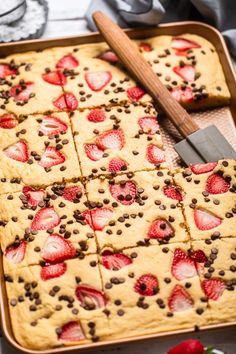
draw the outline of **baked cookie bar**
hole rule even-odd
[[[106,52],[107,45],[99,44],[91,44],[72,47],[53,48],[55,62],[56,66],[66,77],[66,83],[63,85],[65,94],[73,95],[76,99],[76,103],[79,108],[90,108],[98,106],[123,103],[128,102],[144,102],[151,101],[151,97],[140,87],[135,82],[127,73],[124,69],[105,59],[98,53]]]
[[[1,245],[5,261],[10,266],[17,268],[33,264],[43,264],[49,262],[56,262],[77,257],[83,258],[85,253],[95,253],[97,248],[94,234],[91,228],[85,221],[83,213],[87,212],[87,201],[84,189],[80,182],[52,186],[42,189],[37,190],[27,186],[23,188],[22,192],[7,194],[0,196],[0,206],[1,214],[0,229]]]
[[[119,106],[91,109],[87,109],[82,112],[77,111],[73,113],[71,118],[73,134],[81,166],[83,176],[93,177],[99,175],[114,173],[123,173],[127,171],[133,171],[153,169],[156,167],[166,167],[165,156],[157,118],[157,113],[151,104],[144,106],[129,104],[123,106]]]
[[[202,260],[198,265],[198,273],[201,279],[202,288],[208,300],[208,304],[212,319],[214,323],[221,322],[221,323],[234,321],[236,318],[235,314],[236,304],[236,278],[235,274],[236,270],[236,238],[225,238],[223,239],[205,242],[201,241],[192,241],[192,247],[193,255],[196,260]]]
[[[157,171],[144,171],[108,178],[103,177],[92,180],[87,183],[86,188],[88,195],[90,214],[86,219],[96,233],[98,244],[101,249],[105,246],[110,246],[117,250],[138,245],[143,246],[150,244],[186,241],[188,237],[181,209],[180,203],[182,196],[179,190],[172,183],[172,179],[167,169]]]
[[[160,79],[166,86],[174,97],[184,105],[188,109],[193,110],[223,105],[229,103],[230,95],[225,79],[221,64],[217,53],[213,45],[204,38],[193,34],[184,34],[178,37],[166,36],[159,36],[139,41],[138,44],[144,56]],[[207,62],[211,65],[206,65]]]
[[[5,279],[9,303],[13,332],[18,342],[25,348],[40,350],[84,343],[98,340],[109,335],[109,330],[107,317],[104,311],[107,300],[106,296],[102,289],[97,257],[96,255],[89,255],[82,259],[76,259],[44,266],[31,266],[10,270],[5,265]]]
[[[80,177],[81,174],[72,136],[70,123],[66,113],[54,113],[50,115],[34,115],[24,116],[17,120],[12,114],[7,116],[5,126],[0,126],[0,193],[4,193],[21,190],[21,184],[25,185],[40,186]]]
[[[236,236],[236,194],[236,165],[234,160],[222,160],[217,162],[200,165],[194,165],[174,175],[174,180],[182,189],[185,194],[183,200],[184,212],[192,240],[203,239],[213,239],[219,237],[223,237]]]
[[[236,238],[224,238],[220,239],[210,240],[201,241],[203,240],[196,241],[192,241],[192,248],[195,253],[201,251],[199,254],[201,254],[203,259],[203,264],[202,262],[203,267],[199,268],[199,273],[207,278],[218,276],[224,276],[223,272],[226,271],[231,272],[232,278],[236,270]]]
[[[109,300],[107,307],[109,311],[109,324],[111,332],[111,338],[117,338],[148,334],[174,330],[178,328],[189,328],[197,326],[203,326],[211,322],[211,318],[207,308],[207,301],[203,292],[197,272],[195,262],[188,254],[190,247],[189,243],[178,243],[162,246],[139,247],[125,250],[121,253],[114,253],[108,249],[103,252],[100,258],[102,278],[104,283],[104,288]]]
[[[32,52],[21,54],[16,54],[8,57],[3,61],[0,62],[0,67],[1,71],[0,76],[0,107],[18,116],[22,114],[42,113],[47,111],[51,111],[67,109],[64,102],[64,106],[63,108],[62,87],[66,81],[66,77],[54,67],[55,64],[51,50],[47,50],[39,53]]]

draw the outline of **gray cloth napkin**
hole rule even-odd
[[[156,25],[160,23],[185,20],[196,20],[206,22],[218,28],[222,33],[228,45],[232,55],[236,56],[236,0],[92,0],[86,14],[86,18],[88,23],[88,27],[93,31],[95,31],[96,27],[93,21],[92,16],[93,12],[100,10],[108,15],[122,27],[131,27],[139,25]]]

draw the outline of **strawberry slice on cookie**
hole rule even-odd
[[[39,128],[39,132],[46,136],[53,136],[61,133],[62,132],[66,132],[68,128],[68,125],[60,119],[56,117],[50,116],[44,116],[41,120],[41,122]]]
[[[18,243],[15,243],[7,247],[4,254],[5,254],[5,256],[8,260],[9,261],[14,264],[18,264],[22,262],[25,256],[26,249],[27,245],[27,242],[23,240]]]
[[[86,284],[81,284],[76,287],[75,293],[78,300],[83,308],[87,310],[92,310],[100,308],[105,307],[105,306],[107,302],[107,298],[104,292]]]
[[[127,206],[132,204],[133,203],[134,203],[137,193],[137,187],[135,183],[131,181],[121,181],[120,183],[112,185],[110,185],[110,192],[113,197],[114,198],[120,203]]]
[[[0,116],[0,128],[7,129],[11,129],[15,128],[18,124],[18,122],[14,114],[2,114],[4,115]]]
[[[175,285],[168,299],[168,306],[171,312],[181,312],[186,311],[192,308],[194,303],[193,300],[187,291],[180,285]]]
[[[164,219],[158,219],[154,221],[153,221],[148,231],[148,235],[147,233],[148,238],[160,240],[167,240],[172,237],[174,236],[174,230],[168,222]]]
[[[177,66],[173,68],[173,71],[185,81],[189,82],[193,82],[195,80],[195,76],[196,72],[194,66],[186,64],[186,65],[181,66]]]
[[[24,163],[28,161],[29,157],[28,146],[26,142],[22,140],[21,140],[16,143],[11,145],[4,150],[3,151],[6,156],[16,161]]]
[[[61,327],[58,335],[59,339],[60,340],[64,342],[75,342],[85,340],[86,338],[83,332],[83,330],[79,321],[72,321],[67,323]]]
[[[96,209],[88,210],[86,211],[82,214],[85,219],[85,220],[93,230],[98,231],[102,231],[107,224],[108,226],[108,224],[111,219],[113,215],[113,210],[110,208],[94,208]]]
[[[57,234],[53,234],[49,236],[48,237],[41,251],[41,255],[43,259],[47,262],[52,263],[58,263],[68,259],[74,258],[76,254],[76,250],[72,244],[71,243],[71,242],[65,239],[61,236]]]
[[[103,150],[109,149],[116,150],[121,150],[123,147],[125,143],[124,133],[123,130],[119,129],[115,130],[109,130],[105,132],[96,139],[96,144],[98,147],[99,148]]]
[[[171,268],[172,275],[178,280],[181,280],[197,276],[197,271],[196,269],[194,260],[189,256],[188,256],[182,249],[179,248],[175,249],[175,250]]]
[[[11,87],[10,92],[10,96],[14,98],[14,101],[23,103],[28,102],[29,99],[34,96],[33,90],[34,86],[33,82],[24,82],[26,83],[19,84]]]
[[[41,160],[39,161],[39,165],[45,168],[49,168],[53,166],[55,166],[61,164],[65,161],[65,156],[59,151],[54,147],[50,146],[47,146],[45,150],[41,157]]]
[[[194,211],[194,220],[196,225],[198,229],[203,231],[210,230],[218,226],[222,223],[222,219],[215,215],[213,213],[201,208],[195,208]]]
[[[136,292],[143,296],[152,296],[157,294],[159,290],[159,284],[158,280],[155,275],[150,274],[146,274],[139,277],[134,286],[134,288],[135,292]]]
[[[64,264],[62,261],[62,263],[50,264],[48,264],[42,267],[40,274],[42,280],[45,281],[62,276],[66,271],[67,270],[67,266],[65,262]]]
[[[89,72],[85,74],[85,79],[87,84],[92,91],[96,91],[96,92],[100,91],[111,81],[112,77],[111,73],[108,71],[96,71],[94,72]]]
[[[67,80],[65,75],[59,71],[49,71],[51,72],[47,72],[43,74],[42,75],[42,79],[46,82],[52,84],[52,85],[63,86],[66,84]]]
[[[56,67],[58,69],[66,69],[71,70],[75,68],[79,65],[79,61],[71,54],[69,54],[64,56],[57,62]]]
[[[6,78],[8,76],[15,76],[17,74],[17,70],[10,65],[6,63],[0,63],[0,79]]]
[[[45,191],[41,189],[42,190],[37,190],[29,186],[24,186],[22,191],[27,200],[28,205],[32,206],[36,206],[42,201],[43,201],[45,195]]]
[[[31,230],[47,230],[52,229],[58,225],[60,224],[60,218],[56,212],[55,211],[53,207],[46,207],[44,208],[43,208],[38,211],[37,212],[32,222],[31,226]]]
[[[116,271],[132,263],[132,259],[126,255],[122,253],[113,253],[113,252],[109,250],[105,250],[102,254],[102,265],[107,269],[114,271]]]

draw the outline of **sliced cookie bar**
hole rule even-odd
[[[152,105],[140,106],[131,104],[127,104],[123,107],[121,106],[91,109],[87,109],[82,112],[76,111],[71,118],[73,133],[77,150],[80,160],[83,176],[93,177],[99,175],[114,173],[123,173],[127,171],[134,171],[152,169],[156,167],[166,167],[165,156],[157,118],[157,113]]]
[[[11,115],[11,125],[6,127],[0,127],[0,193],[6,193],[12,191],[16,191],[21,189],[20,184],[40,186],[80,177],[81,175],[79,163],[74,144],[69,120],[66,113],[55,113],[48,115],[33,115],[25,116],[18,119]]]
[[[86,188],[88,195],[90,214],[85,215],[85,219],[96,232],[98,243],[101,249],[105,246],[111,246],[115,249],[151,244],[184,241],[188,239],[180,204],[182,197],[181,193],[172,183],[172,179],[167,169],[157,171],[147,171],[139,172],[108,178],[99,178],[92,180],[87,183]]]

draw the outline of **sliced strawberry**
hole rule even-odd
[[[45,191],[41,189],[42,190],[37,190],[29,186],[24,186],[22,191],[25,196],[26,196],[28,204],[32,206],[36,206],[42,201],[43,201],[45,195]]]
[[[123,147],[125,143],[124,133],[123,130],[119,129],[115,130],[109,130],[105,132],[96,139],[96,143],[99,148],[103,150],[109,149],[116,150],[121,150]]]
[[[76,254],[76,250],[71,243],[71,242],[65,239],[61,236],[57,234],[51,234],[47,239],[41,251],[41,255],[44,260],[51,263],[56,263],[64,261],[64,260],[73,258]]]
[[[86,154],[89,159],[93,161],[97,161],[103,158],[103,154],[104,154],[103,150],[99,149],[99,147],[95,144],[84,144],[84,149]]]
[[[113,64],[117,63],[119,60],[117,56],[113,51],[109,50],[108,50],[104,52],[99,55],[98,58],[106,61]]]
[[[203,275],[204,273],[204,264],[208,259],[204,252],[201,250],[196,250],[190,255],[192,260],[194,260],[197,271],[199,275]]]
[[[65,160],[65,156],[58,150],[54,147],[48,146],[45,150],[41,157],[41,160],[39,161],[39,165],[45,168],[49,168],[56,165],[63,163]]]
[[[135,183],[131,181],[129,181],[122,183],[118,184],[110,185],[110,192],[113,197],[114,198],[120,203],[124,205],[130,205],[133,203],[134,203],[137,192],[137,188]]]
[[[170,349],[167,353],[168,354],[202,354],[206,353],[204,347],[200,341],[198,340],[192,339],[188,339],[178,344],[174,347]],[[208,353],[210,354],[210,352]],[[213,354],[213,352],[211,353]]]
[[[198,164],[192,165],[190,166],[191,170],[194,174],[201,174],[206,173],[211,171],[217,166],[217,162],[209,162],[211,163],[202,164]]]
[[[174,87],[170,92],[171,94],[177,101],[182,102],[192,102],[193,100],[193,93],[191,88],[189,87],[184,88],[178,87]]]
[[[131,101],[135,101],[136,102],[140,100],[146,93],[143,89],[137,86],[133,86],[135,87],[132,87],[128,89],[127,88],[127,93],[128,97]]]
[[[25,255],[27,244],[27,242],[26,241],[22,241],[18,244],[14,244],[7,247],[5,251],[5,256],[8,260],[9,261],[14,264],[18,264],[23,261]]]
[[[60,330],[59,339],[65,342],[71,342],[85,340],[86,338],[83,332],[83,330],[79,322],[77,321],[71,321],[63,326]]]
[[[138,293],[143,296],[152,296],[157,294],[158,292],[159,283],[157,277],[151,274],[146,274],[139,277],[134,286],[134,290]]]
[[[180,56],[185,56],[185,58],[188,54],[188,51],[186,50],[176,50],[175,53],[175,55]]]
[[[167,185],[169,186],[165,186],[163,189],[164,194],[169,198],[176,200],[181,201],[183,200],[183,196],[180,190],[176,187],[172,185]]]
[[[153,50],[152,46],[148,43],[144,42],[142,42],[139,44],[139,49],[140,47],[141,51],[149,52]]]
[[[107,250],[102,253],[102,265],[107,269],[111,270],[116,271],[132,263],[132,259],[126,255],[125,255],[121,253],[114,253],[108,250]]]
[[[176,250],[175,248],[174,256],[171,268],[172,275],[178,280],[182,280],[184,279],[193,277],[197,275],[196,267],[195,266],[195,262],[188,256],[186,254],[182,249],[178,248]]]
[[[180,312],[188,310],[192,308],[194,303],[193,300],[187,291],[180,285],[175,285],[168,300],[168,304],[170,311],[175,312]]]
[[[67,200],[73,202],[76,200],[81,198],[82,194],[82,190],[80,186],[71,186],[69,187],[65,187],[63,191],[62,197]]]
[[[78,107],[78,102],[75,96],[71,93],[67,92],[68,93],[63,94],[57,98],[57,99],[53,101],[54,106],[60,110],[65,110],[69,111],[74,110]]]
[[[171,48],[175,49],[179,51],[183,51],[196,48],[200,48],[202,46],[200,45],[194,41],[182,38],[183,37],[174,37],[172,40],[171,44]]]
[[[146,156],[148,161],[153,164],[159,164],[165,161],[165,156],[164,151],[155,145],[154,144],[150,144],[147,148],[146,152]]]
[[[209,176],[206,182],[206,191],[211,194],[222,194],[228,192],[230,185],[223,177],[217,174],[211,174],[213,175]]]
[[[79,63],[78,61],[73,55],[69,54],[64,56],[57,62],[56,67],[56,68],[61,69],[69,69],[67,70],[73,69],[79,65]]]
[[[65,99],[67,107],[67,110],[70,111],[77,109],[78,105],[78,102],[76,98],[72,93],[68,92],[63,95],[65,95]]]
[[[101,109],[94,109],[92,110],[91,110],[87,116],[87,119],[91,122],[97,123],[102,122],[106,119],[106,117],[105,112]]]
[[[64,122],[58,118],[50,116],[46,116],[42,118],[42,122],[40,124],[39,131],[45,135],[48,136],[52,136],[62,133],[60,132],[64,132],[68,129],[68,125]]]
[[[203,231],[208,230],[210,230],[218,226],[222,223],[222,219],[218,217],[212,213],[200,208],[196,208],[195,210],[194,208],[194,220],[196,225],[198,229]]]
[[[62,95],[57,98],[57,99],[53,101],[53,105],[60,110],[67,110],[67,106],[65,96],[65,94],[62,94]]]
[[[202,287],[205,293],[209,300],[210,299],[216,301],[221,297],[225,289],[225,284],[223,280],[218,278],[213,278],[209,279],[203,280],[202,285]]]
[[[3,151],[6,156],[14,160],[21,162],[27,162],[29,157],[28,148],[27,144],[23,140],[19,140],[18,142],[12,145],[11,145]]]
[[[56,212],[55,211],[53,207],[46,207],[44,208],[43,208],[38,211],[37,212],[32,222],[31,227],[32,230],[47,230],[52,229],[58,225],[60,224],[60,218]]]
[[[170,224],[164,219],[155,219],[157,220],[153,221],[148,231],[148,232],[147,236],[152,239],[158,239],[160,240],[167,239],[174,235],[174,231]]]
[[[143,117],[138,120],[138,123],[143,132],[147,134],[152,135],[156,134],[159,129],[159,126],[157,122],[157,117]]]
[[[67,269],[67,265],[64,263],[58,263],[56,264],[51,264],[43,266],[40,273],[41,279],[45,281],[62,276],[66,271]]]
[[[17,119],[15,118],[14,114],[5,114],[1,116],[0,117],[0,128],[7,129],[11,129],[16,127],[18,123]]]
[[[184,80],[190,82],[194,81],[195,79],[195,70],[194,66],[190,65],[186,65],[182,66],[177,66],[173,68],[173,71],[178,75]]]
[[[90,89],[94,91],[100,91],[111,81],[112,77],[111,73],[108,71],[96,71],[94,72],[87,72],[85,75],[85,79]]]
[[[88,310],[91,310],[100,308],[105,307],[106,303],[107,303],[107,299],[104,292],[100,290],[94,288],[88,285],[84,284],[79,284],[76,288],[75,292],[76,296],[82,307]]]
[[[126,169],[126,166],[128,166],[128,163],[123,160],[119,158],[112,158],[114,159],[110,160],[108,168],[109,173],[110,172],[118,172]]]
[[[10,65],[5,63],[1,63],[0,66],[0,79],[5,78],[7,76],[15,76],[17,74],[17,70],[12,68],[11,67]]]
[[[83,213],[85,220],[89,225],[90,227],[96,231],[100,231],[103,230],[106,225],[108,225],[109,222],[113,215],[113,210],[109,208],[95,208],[97,209],[88,210]]]
[[[20,102],[27,102],[31,97],[32,92],[33,94],[33,90],[34,84],[31,82],[26,82],[26,83],[13,86],[10,90],[10,96],[14,98],[15,101]]]
[[[42,79],[48,83],[55,85],[62,86],[66,84],[67,80],[65,75],[59,71],[53,71],[46,73],[42,74]]]

